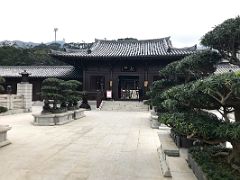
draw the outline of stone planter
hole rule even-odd
[[[194,140],[190,139],[189,139],[186,137],[181,136],[181,141],[180,139],[181,143],[181,147],[185,148],[189,148],[193,146],[193,144]]]
[[[175,142],[178,148],[181,148],[181,136],[177,135],[175,135]]]
[[[187,137],[185,137],[176,133],[175,131],[171,129],[171,131],[170,135],[175,143],[178,147],[179,148],[189,148],[193,146],[193,143],[194,141],[190,139],[187,139]]]
[[[60,113],[55,115],[55,123],[56,125],[60,125],[68,123],[74,120],[74,111],[67,111],[69,112]]]
[[[33,124],[36,125],[45,126],[60,125],[68,123],[74,120],[74,111],[69,111],[67,112],[55,114],[34,114],[34,120]]]
[[[33,114],[34,118],[34,122],[33,123],[34,125],[49,126],[57,124],[55,122],[55,114]]]
[[[85,117],[85,114],[84,113],[86,110],[82,108],[75,110],[74,111],[74,120],[81,119],[79,118]]]
[[[188,155],[188,163],[191,168],[193,171],[198,180],[207,180],[207,178],[205,174],[204,173],[201,168],[193,158],[191,154],[189,152]]]
[[[12,128],[7,125],[5,126],[0,125],[0,147],[5,146],[11,143],[8,139],[7,141],[7,131],[11,129]]]

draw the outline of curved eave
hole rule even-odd
[[[143,55],[129,56],[125,55],[121,56],[81,56],[72,54],[64,55],[60,54],[62,55],[56,54],[51,54],[51,56],[58,58],[70,58],[87,59],[91,59],[93,60],[98,58],[102,59],[103,58],[111,59],[112,58],[140,58],[138,59],[147,58],[157,58],[174,57],[178,57],[178,56],[180,57],[189,55],[194,53],[196,52],[185,52],[187,53],[177,54],[173,54],[157,55]]]

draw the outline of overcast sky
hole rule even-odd
[[[0,41],[5,40],[17,40],[37,42],[48,42],[54,40],[54,27],[58,28],[57,36],[57,40],[61,40],[65,39],[66,42],[91,42],[96,39],[114,39],[130,37],[141,39],[149,39],[160,38],[170,36],[174,46],[179,47],[191,46],[199,43],[201,36],[226,19],[235,17],[240,14],[240,0],[1,0],[0,5]]]

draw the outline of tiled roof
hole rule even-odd
[[[221,63],[223,64],[218,64],[216,68],[216,71],[213,73],[217,74],[220,74],[230,72],[235,72],[240,71],[240,67],[239,66],[228,63]]]
[[[67,78],[80,78],[81,73],[74,67],[72,66],[0,66],[0,76],[5,77],[21,77],[21,75],[19,73],[23,72],[25,69],[28,73],[32,74],[28,77],[34,77],[43,78],[48,77]]]
[[[53,51],[51,55],[56,57],[60,56],[61,57],[131,57],[162,56],[173,56],[186,55],[194,53],[196,50],[196,46],[195,46],[188,48],[176,48],[172,47],[172,44],[170,40],[170,37],[166,37],[166,38],[146,40],[127,39],[117,40],[97,40],[93,43],[91,47],[87,49],[83,49],[67,52]]]

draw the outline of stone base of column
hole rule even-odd
[[[24,97],[24,106],[25,112],[31,112],[32,110],[32,84],[26,83],[18,83],[17,86],[17,95],[23,95]]]

